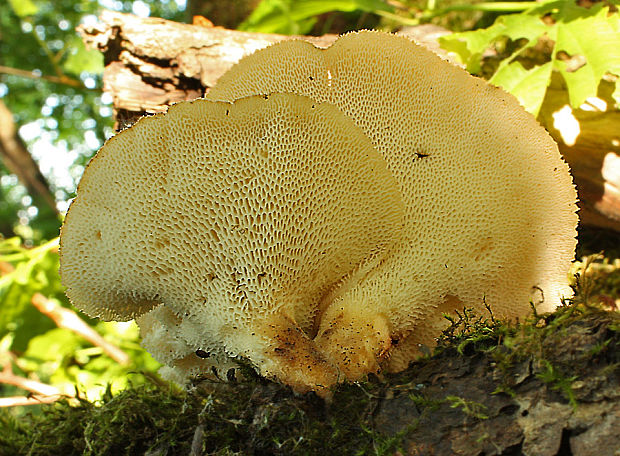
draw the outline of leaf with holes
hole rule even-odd
[[[522,49],[535,45],[540,37],[548,31],[549,27],[541,21],[539,17],[525,14],[499,16],[493,25],[485,29],[481,29],[444,36],[439,39],[442,48],[455,53],[471,73],[479,73],[482,56],[489,46],[503,36],[507,37],[514,41],[525,39],[526,43]],[[507,63],[511,61],[513,57],[511,56]]]
[[[557,25],[556,46],[556,52],[564,51],[571,57],[581,56],[585,64],[574,70],[569,68],[565,61],[555,60],[555,69],[559,70],[566,81],[571,105],[575,108],[581,105],[588,97],[596,95],[599,84],[604,75],[608,73],[620,75],[620,15],[616,13],[610,15],[608,8],[598,4],[590,9],[597,10],[596,14],[585,17],[578,17],[569,21],[558,21]]]
[[[611,13],[609,7],[599,3],[589,8],[579,7],[574,0],[552,1],[542,2],[536,7],[519,14],[501,16],[489,28],[456,34],[440,38],[440,43],[443,48],[456,54],[471,73],[481,73],[482,54],[505,37],[513,41],[525,40],[513,53],[502,61],[490,81],[514,94],[528,111],[537,116],[553,71],[558,71],[565,79],[571,105],[576,108],[589,97],[596,96],[601,79],[607,74],[620,75],[620,15],[616,12]],[[552,47],[548,62],[527,68],[517,59],[529,48],[533,47],[544,37],[551,41]],[[620,103],[620,90],[617,86],[613,96]]]

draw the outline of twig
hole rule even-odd
[[[44,396],[57,396],[61,395],[61,391],[56,388],[56,387],[15,375],[11,372],[4,371],[0,373],[0,383],[9,384],[32,392]]]
[[[123,350],[108,342],[91,327],[80,318],[76,313],[69,309],[63,307],[39,293],[35,293],[31,300],[32,304],[41,312],[49,317],[55,322],[58,327],[67,329],[83,337],[94,345],[99,347],[109,356],[121,365],[128,365],[130,362],[130,357]]]
[[[46,75],[41,75],[31,71],[28,71],[0,65],[0,73],[9,74],[32,79],[40,79],[48,81],[55,83],[62,84],[83,89],[87,89],[81,81],[72,78],[65,75],[58,76]]]
[[[41,382],[16,375],[13,373],[10,358],[3,363],[3,368],[0,374],[0,383],[12,385],[23,389],[35,394],[27,396],[22,396],[6,397],[0,398],[0,407],[6,407],[22,405],[32,405],[44,403],[50,403],[54,402],[63,396],[68,397],[73,397],[65,395],[56,387]]]
[[[0,407],[5,407],[22,406],[43,404],[47,404],[52,403],[63,397],[62,395],[44,396],[36,395],[31,396],[20,396],[6,397],[0,398]]]
[[[11,363],[8,361],[4,364],[2,372],[0,372],[0,383],[9,384],[43,396],[61,395],[61,391],[53,386],[19,376],[15,375],[12,371]]]

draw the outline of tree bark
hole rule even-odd
[[[104,74],[104,90],[112,95],[117,121],[117,129],[122,129],[145,114],[165,111],[170,104],[203,96],[215,83],[220,76],[242,57],[276,42],[293,38],[288,36],[241,32],[215,27],[182,24],[156,18],[141,18],[131,15],[105,11],[101,17],[101,22],[95,26],[78,28],[85,42],[103,52],[106,68]],[[335,35],[307,39],[324,48],[336,39]]]

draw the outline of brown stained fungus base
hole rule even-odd
[[[620,446],[620,390],[620,317],[617,313],[579,306],[561,308],[557,312],[515,328],[467,313],[449,330],[435,355],[417,362],[401,374],[340,386],[328,404],[313,394],[294,395],[289,388],[260,379],[248,371],[246,380],[233,383],[202,382],[186,393],[165,386],[131,389],[105,399],[101,408],[84,401],[74,408],[64,403],[44,407],[43,413],[16,422],[0,414],[0,455],[146,454],[153,455],[302,455],[331,454],[424,455],[538,455],[612,456]]]

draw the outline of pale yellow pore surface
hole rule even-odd
[[[311,332],[321,299],[332,287],[365,261],[381,259],[402,235],[403,205],[397,184],[381,157],[361,130],[335,107],[292,94],[244,98],[232,104],[200,100],[175,104],[166,114],[147,117],[107,142],[87,167],[61,231],[61,276],[71,302],[91,315],[109,319],[138,318],[146,345],[156,358],[167,364],[169,376],[178,379],[230,365],[230,357],[245,357],[264,375],[274,377],[301,390],[318,389],[337,381],[338,371],[317,351],[307,334]]]
[[[293,92],[336,105],[362,128],[388,163],[388,167],[398,181],[405,203],[405,235],[384,263],[360,270],[324,300],[317,342],[351,380],[377,368],[382,359],[389,357],[389,369],[401,370],[417,355],[419,344],[431,345],[445,323],[443,314],[468,306],[485,315],[484,302],[491,306],[496,317],[521,317],[529,313],[532,299],[540,312],[552,310],[570,292],[567,276],[576,241],[576,194],[568,168],[551,137],[509,94],[461,70],[405,38],[376,32],[360,32],[342,36],[327,50],[320,50],[305,41],[281,42],[245,58],[222,77],[208,95],[209,100],[231,100],[252,94]]]

